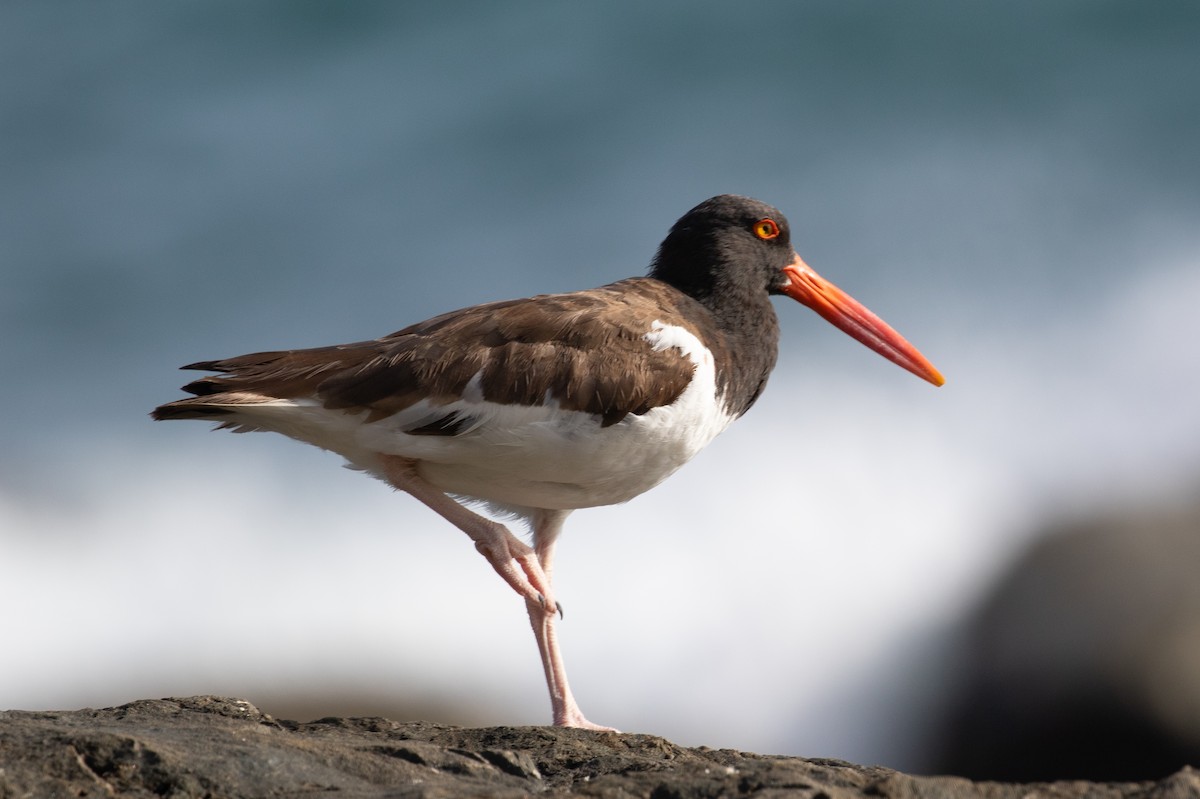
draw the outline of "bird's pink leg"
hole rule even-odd
[[[505,526],[471,511],[422,478],[416,471],[417,461],[396,456],[380,454],[384,475],[393,487],[410,494],[467,534],[501,577],[524,599],[539,649],[551,698],[554,725],[615,732],[612,728],[591,723],[583,716],[570,691],[555,629],[555,615],[562,610],[553,597],[551,577],[555,542],[570,511],[537,511],[533,519],[534,547],[530,547],[515,537]]]
[[[543,570],[536,551],[518,539],[503,525],[473,512],[416,474],[416,461],[396,456],[380,454],[380,459],[385,477],[393,487],[412,495],[469,536],[475,543],[476,548],[488,561],[499,575],[531,606],[544,609],[544,613],[552,616],[558,607],[552,594],[550,580]]]
[[[567,680],[564,663],[558,644],[555,626],[556,622],[553,606],[540,605],[527,599],[526,604],[532,627],[538,644],[552,703],[554,725],[617,732],[614,728],[594,724],[584,717],[571,692]],[[570,511],[539,510],[533,518],[534,549],[548,583],[552,576],[554,547],[564,521]]]

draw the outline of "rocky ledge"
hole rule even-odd
[[[378,718],[329,718],[303,723],[273,719],[245,701],[208,696],[178,699],[144,700],[113,708],[62,712],[0,712],[0,797],[366,797],[520,797],[524,796],[669,797],[799,796],[835,799],[854,797],[909,797],[1023,799],[1027,797],[1171,799],[1200,796],[1200,771],[1186,769],[1157,782],[1110,784],[1063,782],[1039,784],[977,783],[954,777],[922,777],[837,761],[758,755],[733,751],[682,747],[650,735],[604,733],[543,727],[467,729],[421,722],[400,723]]]

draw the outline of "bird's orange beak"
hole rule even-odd
[[[884,357],[936,386],[944,385],[944,378],[928,360],[888,324],[836,286],[820,276],[798,256],[783,270],[789,281],[783,289],[784,293],[815,311],[832,324]]]

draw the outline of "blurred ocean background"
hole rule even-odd
[[[629,505],[578,512],[568,523],[557,566],[564,652],[577,699],[592,720],[685,743],[913,767],[953,663],[945,644],[1041,530],[1067,519],[1194,500],[1200,479],[1200,5],[1190,2],[925,2],[321,3],[317,2],[3,2],[0,21],[0,708],[45,709],[111,705],[139,698],[220,692],[290,718],[352,712],[481,725],[547,723],[550,708],[523,607],[461,534],[414,501],[342,468],[336,457],[275,436],[210,435],[203,424],[151,424],[147,412],[179,395],[179,364],[258,351],[374,338],[442,311],[490,300],[583,288],[642,273],[672,221],[704,198],[726,192],[755,195],[786,212],[801,256],[900,330],[948,376],[938,391],[884,361],[794,303],[781,302],[781,362],[759,405],[677,476]]]

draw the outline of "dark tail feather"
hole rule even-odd
[[[231,413],[230,409],[195,403],[195,400],[187,399],[158,406],[150,414],[155,421],[182,419],[202,419],[215,420]]]
[[[236,415],[236,405],[254,404],[274,398],[286,398],[311,395],[317,392],[321,383],[343,370],[354,368],[378,355],[379,342],[365,342],[357,344],[301,350],[258,352],[226,359],[195,362],[181,368],[218,373],[201,377],[183,386],[183,390],[196,396],[161,405],[150,414],[156,420],[181,419],[211,419]]]
[[[201,361],[178,367],[182,370],[222,371],[220,372],[229,371],[227,368],[221,368],[223,361]]]

